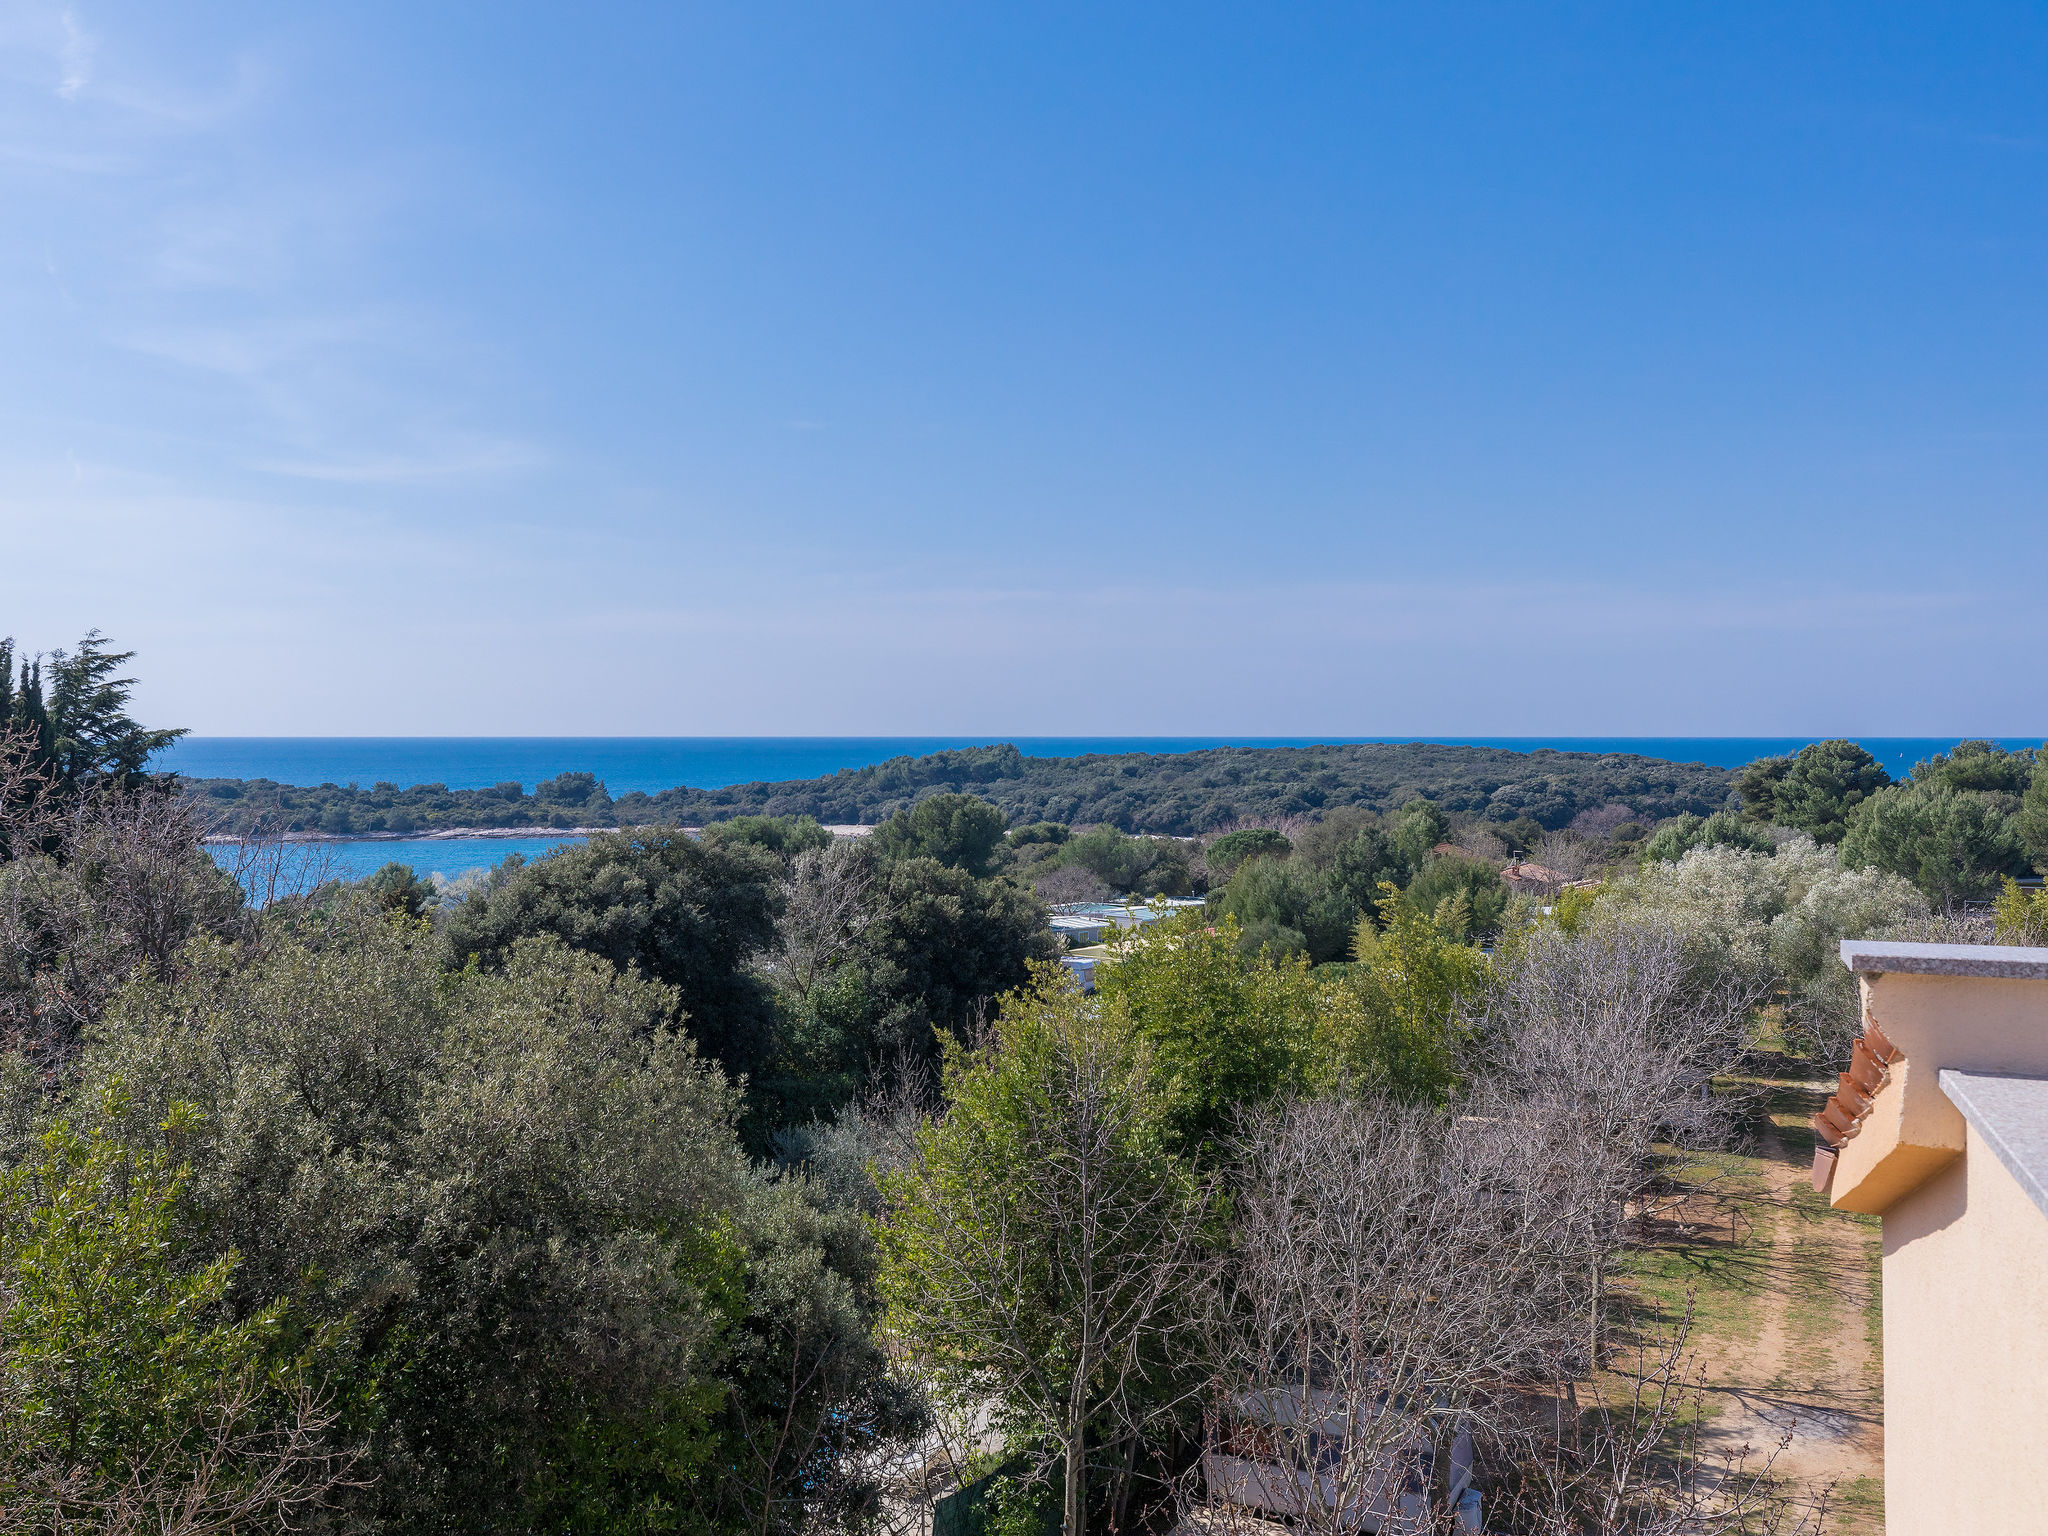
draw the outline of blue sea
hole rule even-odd
[[[288,844],[282,854],[281,885],[288,889],[306,889],[330,879],[361,880],[392,861],[410,866],[419,877],[438,874],[452,880],[473,870],[487,868],[516,853],[529,861],[585,839],[559,836],[522,836],[496,838],[340,839]],[[235,868],[235,850],[216,844],[211,850],[222,867]]]
[[[527,788],[565,771],[595,773],[615,796],[635,790],[651,793],[680,784],[701,788],[818,777],[895,758],[1009,740],[1030,756],[1064,757],[1095,753],[1177,753],[1222,746],[1291,747],[1370,741],[1431,741],[1526,751],[1619,752],[1733,768],[1763,756],[1795,752],[1815,738],[1679,737],[999,737],[960,735],[924,737],[443,738],[187,737],[152,761],[152,767],[196,778],[263,778],[297,786],[441,783],[451,788],[482,788],[514,780]],[[336,874],[364,875],[392,859],[453,877],[518,852],[530,858],[573,839],[524,837],[507,839],[433,839],[323,843],[317,846]],[[1871,738],[1858,740],[1897,778],[1919,761],[1953,747],[1960,738]],[[2043,737],[2000,739],[2009,748],[2040,746]]]

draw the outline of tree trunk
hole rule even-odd
[[[1603,1273],[1601,1257],[1596,1253],[1592,1261],[1591,1278],[1591,1298],[1588,1335],[1589,1347],[1589,1375],[1598,1371],[1600,1362],[1600,1337],[1603,1290]]]
[[[1118,1477],[1116,1493],[1111,1505],[1110,1518],[1110,1536],[1114,1536],[1123,1529],[1133,1480],[1139,1440],[1137,1433],[1130,1433],[1126,1436],[1124,1462]]]
[[[1086,1464],[1084,1427],[1075,1425],[1065,1452],[1063,1527],[1064,1536],[1086,1536],[1085,1477]]]

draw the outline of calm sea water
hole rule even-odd
[[[442,783],[451,788],[480,788],[515,780],[528,788],[563,771],[593,772],[616,794],[686,785],[698,788],[816,777],[897,757],[986,744],[1002,738],[954,736],[862,738],[421,738],[185,738],[151,765],[193,777],[265,778],[288,784]],[[1760,757],[1796,751],[1814,738],[1532,737],[1214,737],[1008,737],[1026,755],[1060,757],[1096,753],[1175,753],[1221,746],[1304,746],[1359,741],[1433,741],[1530,751],[1619,752],[1733,768]],[[518,852],[530,858],[573,839],[530,837],[506,839],[431,839],[310,844],[307,858],[324,858],[335,875],[359,877],[392,860],[453,877]],[[1958,738],[1861,738],[1861,743],[1896,777],[1909,772],[1915,762],[1954,746]],[[2006,738],[2000,744],[2013,748],[2041,745],[2041,738]]]
[[[421,877],[436,873],[452,879],[474,869],[487,868],[515,853],[530,861],[566,845],[581,844],[582,837],[533,837],[323,841],[289,845],[284,853],[283,884],[289,888],[306,888],[329,879],[360,880],[390,862],[408,865]],[[224,867],[234,869],[236,853],[229,847],[216,846],[209,850]]]

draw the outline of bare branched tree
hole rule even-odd
[[[1509,850],[1506,841],[1494,830],[1481,823],[1471,823],[1457,834],[1456,842],[1460,848],[1477,858],[1495,863],[1503,863],[1508,859]]]
[[[1433,1463],[1462,1436],[1502,1445],[1526,1434],[1520,1383],[1551,1381],[1577,1333],[1577,1186],[1557,1184],[1540,1158],[1543,1129],[1522,1119],[1462,1117],[1383,1099],[1328,1099],[1279,1105],[1252,1117],[1237,1148],[1233,1239],[1205,1286],[1204,1333],[1212,1369],[1208,1434],[1199,1499],[1213,1525],[1284,1514],[1315,1530],[1357,1530],[1362,1520],[1418,1519],[1429,1502]]]
[[[68,1059],[83,1031],[131,976],[170,980],[185,944],[198,933],[241,934],[249,914],[239,886],[202,850],[202,823],[190,802],[168,785],[104,783],[65,794],[33,793],[34,771],[21,741],[0,742],[0,904],[0,1038],[49,1068]]]
[[[786,911],[777,928],[776,948],[767,958],[766,970],[772,984],[801,1007],[822,979],[858,944],[867,930],[887,915],[886,895],[875,875],[875,863],[870,851],[850,841],[799,853],[791,864],[786,883]]]
[[[1667,1336],[1639,1345],[1627,1369],[1617,1372],[1618,1400],[1583,1405],[1556,1400],[1556,1419],[1570,1426],[1498,1478],[1492,1515],[1499,1528],[1540,1536],[1818,1536],[1825,1524],[1830,1495],[1796,1501],[1773,1474],[1790,1437],[1762,1451],[1747,1445],[1724,1455],[1708,1454],[1702,1444],[1704,1377],[1688,1353],[1690,1311]]]
[[[328,1393],[301,1379],[290,1384],[288,1402],[281,1416],[262,1411],[262,1400],[271,1395],[263,1382],[245,1379],[228,1383],[184,1436],[150,1456],[128,1462],[117,1474],[73,1463],[50,1452],[48,1437],[6,1432],[8,1418],[27,1410],[9,1387],[0,1391],[0,1536],[46,1536],[65,1531],[87,1536],[223,1536],[255,1530],[288,1531],[305,1528],[341,1493],[366,1486],[355,1474],[360,1454],[337,1445],[332,1434],[339,1419]]]
[[[1562,875],[1569,881],[1585,877],[1599,861],[1601,845],[1572,831],[1558,831],[1547,834],[1539,843],[1532,856],[1535,862]]]
[[[1750,1037],[1752,1011],[1763,997],[1761,982],[1740,968],[1702,969],[1677,931],[1648,920],[1608,920],[1575,937],[1545,928],[1500,956],[1494,986],[1471,1021],[1475,1046],[1473,1103],[1480,1112],[1544,1128],[1546,1165],[1574,1191],[1568,1205],[1581,1226],[1581,1249],[1588,1277],[1587,1366],[1597,1368],[1607,1260],[1628,1239],[1629,1227],[1654,1213],[1655,1147],[1661,1141],[1692,1149],[1723,1145],[1736,1125],[1743,1101],[1715,1088],[1715,1079],[1738,1065]]]
[[[1094,873],[1079,866],[1062,866],[1034,878],[1033,889],[1040,899],[1050,905],[1104,901],[1111,895],[1110,886]]]

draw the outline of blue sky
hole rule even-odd
[[[211,734],[1240,733],[2042,733],[2048,726],[2039,601],[2048,559],[2048,14],[2023,6],[1020,6],[40,5],[0,7],[0,631],[49,647],[94,624],[142,650],[145,714]]]

